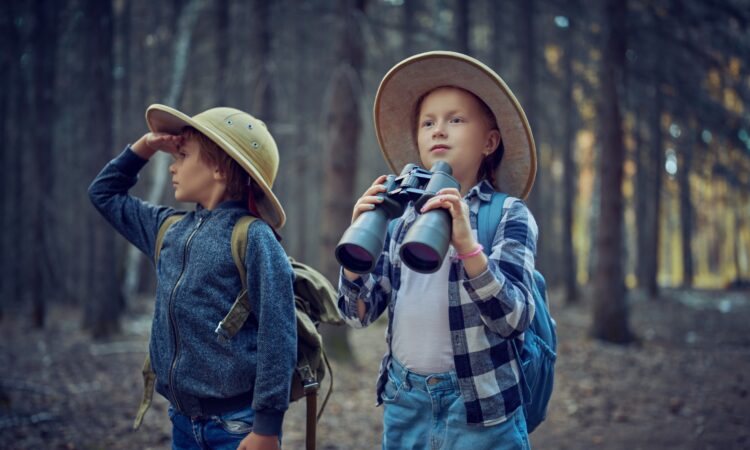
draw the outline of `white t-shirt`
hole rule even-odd
[[[453,353],[449,320],[449,296],[448,292],[450,264],[449,255],[453,252],[449,250],[439,270],[431,274],[424,274],[413,271],[405,265],[401,265],[401,274],[400,287],[395,307],[393,323],[393,333],[391,345],[393,356],[409,370],[423,375],[449,371],[454,369]]]

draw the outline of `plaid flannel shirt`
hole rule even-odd
[[[455,367],[461,393],[467,412],[467,423],[488,426],[503,422],[522,404],[519,368],[510,339],[523,340],[523,333],[532,321],[535,309],[531,291],[538,230],[534,219],[524,202],[517,198],[509,197],[504,202],[502,216],[494,237],[487,270],[472,279],[466,273],[461,260],[450,258],[451,264],[449,279],[449,320]],[[387,309],[389,314],[386,335],[388,349],[381,363],[377,383],[377,404],[382,403],[381,395],[387,380],[387,370],[391,356],[391,339],[394,308],[399,296],[401,273],[400,247],[405,235],[417,216],[411,204],[393,228],[394,239],[388,234],[383,252],[373,272],[362,276],[353,282],[340,275],[338,305],[341,316],[351,327],[360,328],[370,325]],[[476,239],[477,233],[477,215],[481,202],[490,202],[494,188],[486,181],[482,181],[471,189],[464,199],[469,205],[471,227]],[[362,321],[358,320],[357,299],[362,299],[367,310]],[[455,256],[455,250],[451,245],[448,255]]]

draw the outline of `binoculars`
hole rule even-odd
[[[389,221],[401,216],[409,202],[414,201],[414,206],[417,211],[440,190],[446,188],[460,189],[459,183],[452,175],[452,169],[449,164],[443,161],[437,161],[433,166],[431,172],[414,164],[406,164],[398,177],[392,174],[388,176],[384,184],[386,191],[377,195],[384,199],[370,211],[363,212],[345,232],[335,249],[335,256],[341,265],[352,272],[362,274],[372,272],[383,249]],[[403,263],[414,271],[422,273],[433,273],[439,269],[444,259],[451,239],[452,219],[449,212],[442,208],[437,208],[420,215],[409,229],[400,248],[400,256]]]

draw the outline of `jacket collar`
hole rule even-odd
[[[208,215],[213,212],[217,211],[226,210],[239,210],[237,209],[247,210],[247,206],[245,202],[238,200],[229,200],[218,204],[214,210],[210,211],[206,209],[200,204],[196,204],[196,213],[200,216],[204,216]]]

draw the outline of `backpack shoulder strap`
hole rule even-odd
[[[232,256],[239,273],[240,272],[243,289],[246,289],[246,271],[244,261],[247,245],[247,238],[249,227],[257,218],[253,216],[242,216],[237,222],[236,222],[232,233],[231,242]]]
[[[490,202],[481,202],[478,212],[477,223],[477,233],[479,242],[484,248],[484,252],[488,255],[491,253],[493,240],[502,216],[503,206],[509,194],[494,192]]]
[[[256,219],[254,216],[242,216],[235,224],[232,232],[231,243],[232,256],[241,279],[242,287],[227,315],[220,321],[215,330],[218,339],[223,342],[232,338],[240,329],[244,324],[250,312],[250,306],[248,298],[246,275],[247,273],[245,268],[244,259],[247,246],[247,238],[249,227]]]
[[[152,400],[156,378],[156,376],[152,368],[149,355],[147,352],[142,371],[144,386],[142,397],[133,425],[133,430],[138,430],[142,422],[145,414],[150,407]],[[170,216],[165,219],[161,225],[158,231],[155,244],[154,263],[157,264],[165,235],[170,226],[183,218],[184,214],[178,213]]]
[[[175,223],[183,218],[184,214],[178,214],[180,213],[169,216],[162,223],[158,231],[155,244],[154,263],[157,264],[165,235],[168,229]]]

